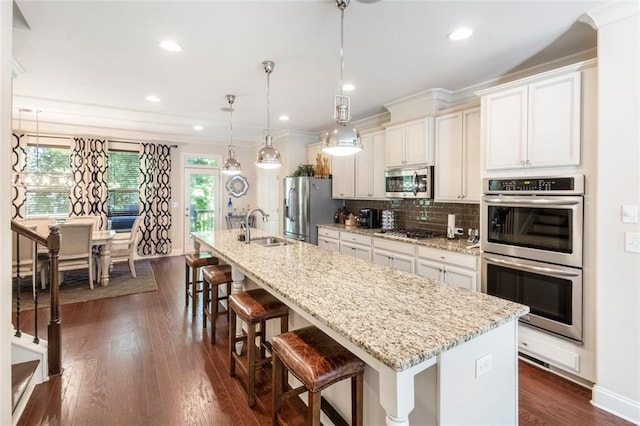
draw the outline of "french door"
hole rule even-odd
[[[184,224],[184,252],[187,253],[193,251],[193,238],[191,233],[216,229],[221,228],[220,199],[221,189],[219,169],[193,168],[185,167],[184,172],[185,183]]]

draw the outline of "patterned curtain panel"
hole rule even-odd
[[[71,151],[71,171],[75,182],[70,192],[70,216],[83,216],[88,215],[101,217],[100,228],[105,230],[107,222],[108,205],[107,178],[108,161],[107,148],[107,140],[78,137],[73,137]]]
[[[11,142],[12,144],[12,172],[22,172],[26,170],[26,157],[27,139],[24,135],[20,135],[13,133]],[[22,187],[17,187],[12,185],[12,219],[24,218],[26,214],[26,188]]]
[[[141,227],[141,240],[138,246],[138,254],[142,255],[163,254],[169,254],[172,250],[172,245],[170,237],[171,219],[170,207],[171,195],[171,187],[170,180],[171,164],[170,147],[166,145],[143,143],[140,149],[140,212],[144,218]]]

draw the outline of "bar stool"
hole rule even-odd
[[[192,301],[192,316],[196,317],[197,294],[202,292],[202,289],[197,285],[203,282],[198,280],[200,267],[215,265],[219,264],[219,259],[208,252],[200,252],[198,253],[192,253],[185,255],[185,307],[188,307],[190,297]]]
[[[308,390],[307,425],[320,426],[321,391],[331,385],[344,379],[351,378],[352,412],[352,424],[359,426],[363,425],[363,384],[364,362],[329,337],[314,326],[304,328],[274,336],[272,343],[273,369],[273,424],[278,425],[282,419],[279,412],[284,399],[297,395]],[[287,378],[287,371],[291,372],[303,385],[295,389],[284,392],[284,388]]]
[[[288,307],[263,289],[256,289],[230,295],[228,300],[229,308],[229,348],[230,376],[235,376],[235,367],[236,361],[248,375],[247,391],[248,397],[248,405],[252,408],[255,404],[255,372],[256,368],[271,362],[271,357],[265,357],[265,349],[270,346],[266,340],[266,320],[280,318],[281,333],[288,332]],[[240,341],[245,341],[247,349],[247,361],[246,366],[235,351],[235,344]],[[235,337],[236,323],[236,315],[247,323],[247,334],[240,337]],[[260,359],[256,360],[256,351],[255,340],[259,336]],[[256,332],[256,325],[260,324],[260,331]]]
[[[232,278],[230,265],[217,265],[213,266],[207,266],[203,268],[203,319],[203,328],[206,329],[207,325],[207,318],[211,324],[211,344],[215,344],[216,336],[216,321],[218,316],[224,315],[228,315],[229,309],[225,309],[219,310],[219,302],[223,300],[228,300],[228,297],[231,293]],[[219,286],[226,283],[226,295],[222,296],[219,295]]]

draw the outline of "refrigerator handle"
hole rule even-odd
[[[289,219],[293,222],[295,222],[295,212],[293,212],[293,207],[297,205],[297,200],[295,199],[296,193],[295,187],[291,187],[289,191],[289,205],[290,203],[289,210]]]

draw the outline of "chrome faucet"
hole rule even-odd
[[[265,213],[262,209],[258,208],[256,208],[247,212],[245,220],[246,228],[245,244],[249,244],[250,242],[250,233],[249,218],[254,212],[258,212],[261,213],[263,222],[267,222],[269,217],[269,215]]]

